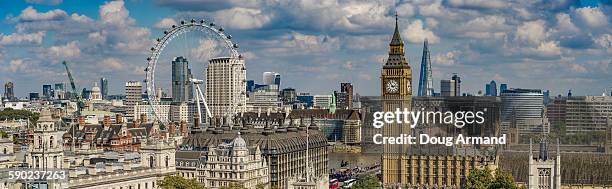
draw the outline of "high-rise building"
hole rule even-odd
[[[48,84],[46,84],[42,86],[43,96],[44,98],[48,99],[53,97],[53,92],[52,85]]]
[[[15,96],[14,95],[14,86],[13,82],[6,82],[4,86],[4,99],[10,100],[14,100]]]
[[[30,93],[29,94],[29,99],[32,100],[38,100],[40,99],[39,94],[40,93],[34,92]]]
[[[404,43],[401,38],[398,23],[397,13],[396,15],[395,30],[389,46],[388,58],[382,69],[381,78],[381,91],[383,111],[388,112],[393,112],[397,109],[411,109],[412,87],[411,88],[412,78],[412,70],[405,56],[404,49]],[[390,187],[399,186],[405,186],[408,182],[408,166],[403,162],[409,149],[409,144],[383,144],[382,169],[382,177],[383,185]],[[401,134],[411,134],[410,126],[403,123],[392,123],[390,124],[385,124],[383,128],[383,137],[397,137]]]
[[[500,87],[499,92],[500,94],[504,92],[504,91],[508,89],[508,88],[507,84],[503,83],[499,85],[501,86]]]
[[[346,108],[344,109],[352,109],[353,107],[354,94],[353,91],[353,85],[350,83],[341,83],[341,93],[345,93],[347,95],[346,102]],[[336,104],[338,105],[338,101]]]
[[[246,83],[246,91],[250,93],[251,92],[253,92],[255,87],[255,83],[254,80],[247,80]]]
[[[106,78],[102,77],[101,79],[100,77],[100,83],[101,95],[102,99],[106,99],[108,95],[109,91],[108,86],[108,80]]]
[[[485,90],[486,92],[485,91],[485,96],[497,96],[497,86],[495,81],[493,79],[490,83],[486,84]]]
[[[314,108],[323,109],[327,109],[329,108],[331,103],[332,97],[331,95],[314,95],[312,96],[313,106]]]
[[[280,89],[281,81],[281,75],[278,73],[277,72],[274,76],[274,84],[278,86]]]
[[[272,85],[277,84],[275,85],[280,85],[280,74],[275,72],[264,72],[263,74],[263,78],[262,80],[264,85]]]
[[[452,81],[454,81],[454,87],[455,95],[452,96],[461,96],[461,92],[460,88],[461,84],[461,80],[459,76],[458,77],[457,73],[453,73],[453,76],[451,78]]]
[[[578,133],[598,131],[602,132],[606,131],[607,123],[607,117],[612,117],[612,96],[573,96],[571,97],[567,97],[565,104],[565,124],[567,133]]]
[[[440,95],[443,96],[455,96],[456,92],[454,91],[455,89],[455,81],[453,80],[441,80],[440,83]]]
[[[223,117],[234,116],[239,113],[245,111],[246,107],[246,68],[244,59],[240,58],[233,58],[224,57],[220,58],[216,58],[209,60],[206,76],[206,101],[213,117]]]
[[[291,104],[297,102],[297,94],[295,89],[291,88],[286,88],[282,90],[280,96],[281,96],[281,100],[283,103],[284,104]]]
[[[55,83],[54,86],[54,92],[57,99],[67,99],[65,87],[65,84],[63,83]]]
[[[127,81],[125,85],[125,97],[124,104],[126,108],[126,113],[125,117],[128,119],[133,119],[135,115],[134,116],[134,111],[135,105],[136,105],[141,102],[142,102],[142,85],[140,82],[136,81]]]
[[[423,52],[420,71],[419,85],[418,92],[417,96],[433,96],[434,91],[433,86],[432,70],[431,65],[430,51],[428,45],[428,41],[429,40],[425,39],[423,48]]]
[[[192,78],[191,69],[189,68],[189,64],[186,58],[181,56],[173,58],[175,59],[172,62],[172,98],[174,102],[182,102],[191,101],[193,98],[193,83],[189,80]]]
[[[543,116],[544,113],[543,96],[541,89],[508,89],[501,93],[502,105],[502,133],[508,133],[511,127],[516,127],[520,135],[521,134],[529,134],[548,133],[550,128],[549,126],[548,119]]]

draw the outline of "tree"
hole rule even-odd
[[[159,186],[164,189],[205,189],[203,186],[194,179],[186,179],[180,176],[165,176],[163,180],[159,182]]]
[[[376,177],[369,175],[365,175],[367,176],[363,176],[359,177],[355,183],[351,188],[358,189],[364,189],[381,188],[381,186],[379,181]]]
[[[511,174],[500,169],[495,170],[495,176],[493,176],[493,171],[487,168],[483,169],[476,169],[470,172],[467,178],[466,188],[471,189],[501,189],[499,188],[508,189],[517,189],[519,188],[515,183],[514,179]]]

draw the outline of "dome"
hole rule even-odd
[[[233,140],[232,145],[234,147],[246,147],[246,142],[241,136],[241,135],[239,131],[237,137]]]
[[[97,83],[98,82],[94,83],[94,85],[91,90],[93,92],[100,92],[101,91],[97,84]]]

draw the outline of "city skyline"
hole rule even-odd
[[[241,47],[240,52],[245,56],[248,78],[258,82],[262,72],[271,71],[283,74],[283,86],[315,94],[330,94],[340,81],[354,83],[356,93],[364,95],[379,95],[378,75],[386,53],[385,47],[390,38],[394,13],[398,12],[401,32],[405,37],[407,58],[414,71],[420,69],[423,38],[429,38],[432,60],[434,89],[439,89],[439,79],[448,79],[454,71],[463,79],[462,92],[477,93],[489,80],[506,83],[512,88],[526,88],[549,89],[552,95],[565,94],[570,88],[575,95],[599,95],[611,85],[606,79],[612,76],[610,55],[612,51],[611,7],[609,2],[589,1],[576,1],[528,3],[513,3],[501,1],[467,1],[395,2],[343,1],[320,4],[309,3],[249,2],[207,2],[195,4],[190,1],[169,2],[160,0],[153,3],[135,1],[91,2],[64,2],[55,0],[36,3],[16,2],[1,2],[2,7],[9,7],[0,13],[3,17],[0,29],[0,83],[14,82],[16,96],[23,97],[30,92],[38,92],[43,84],[64,83],[68,80],[60,63],[64,59],[74,63],[74,73],[80,88],[89,87],[101,77],[108,78],[110,94],[122,94],[125,81],[144,79],[145,59],[154,39],[162,35],[163,29],[182,19],[201,18],[213,21],[226,28],[226,30]],[[416,80],[412,85],[419,86]]]

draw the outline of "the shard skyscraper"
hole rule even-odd
[[[418,96],[433,96],[434,91],[433,86],[433,82],[431,66],[431,61],[430,52],[428,46],[428,41],[426,38],[424,42],[423,52],[420,70],[419,86],[418,91]]]

